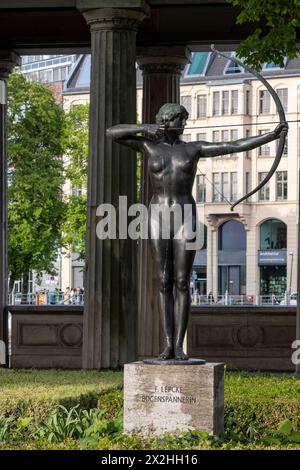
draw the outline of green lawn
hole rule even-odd
[[[112,449],[206,449],[211,448],[231,449],[300,448],[300,378],[292,375],[235,373],[227,372],[225,378],[225,432],[220,440],[201,433],[194,432],[175,437],[170,435],[160,438],[142,439],[138,436],[122,436],[122,372],[8,370],[0,368],[0,449],[72,449],[89,448]],[[77,406],[68,418],[69,409]],[[69,425],[70,421],[76,423],[76,429]],[[59,405],[65,406],[64,411]]]
[[[60,405],[66,406],[68,408],[79,404],[81,408],[89,409],[97,406],[98,397],[104,392],[122,387],[123,377],[123,373],[108,371],[104,372],[90,371],[61,371],[51,370],[47,371],[37,370],[16,370],[0,369],[0,415],[7,417],[12,415],[18,418],[26,416],[32,417],[36,420],[44,419]]]

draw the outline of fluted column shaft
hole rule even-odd
[[[143,100],[142,119],[144,123],[154,123],[156,114],[161,106],[166,103],[180,103],[180,77],[185,66],[190,59],[190,52],[186,47],[176,46],[174,47],[159,47],[139,48],[137,54],[137,61],[143,74]],[[157,295],[155,273],[153,269],[150,245],[147,240],[141,240],[139,246],[138,269],[138,354],[139,358],[157,356],[161,350],[162,334],[158,310]],[[141,173],[141,181],[142,203],[148,205],[152,196],[152,190],[148,172],[148,163],[145,155],[142,160]]]
[[[7,261],[7,137],[6,126],[7,104],[7,80],[13,68],[19,61],[19,57],[14,53],[10,51],[0,53],[0,340],[4,341],[7,346],[7,325],[3,322],[5,321],[4,310],[7,303],[8,270]]]
[[[91,83],[90,124],[88,188],[88,206],[85,307],[84,311],[83,368],[90,369],[115,368],[136,359],[137,318],[136,284],[136,265],[137,249],[136,242],[129,239],[123,240],[99,240],[96,235],[96,226],[99,220],[96,216],[97,207],[103,203],[111,203],[117,210],[119,205],[119,195],[128,197],[128,206],[136,201],[136,154],[125,147],[115,143],[106,137],[106,129],[113,125],[121,123],[136,123],[136,34],[138,26],[144,15],[138,11],[102,8],[83,12],[91,30],[91,50],[92,60]]]

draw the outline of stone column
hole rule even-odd
[[[84,9],[84,5],[110,5],[108,1],[80,2],[78,3],[91,31],[91,51],[92,59],[91,84],[88,192],[87,250],[86,263],[86,289],[84,315],[83,354],[83,369],[115,368],[136,359],[137,318],[136,285],[136,263],[137,249],[136,242],[128,239],[100,240],[96,235],[97,218],[96,211],[99,204],[110,203],[118,210],[120,195],[127,196],[128,207],[136,201],[136,154],[125,147],[115,143],[106,137],[106,129],[113,125],[124,123],[136,123],[136,33],[139,25],[145,15],[144,1],[135,2],[135,9],[130,9],[130,2],[125,2],[128,9],[108,8]],[[119,2],[113,2],[114,7]],[[141,5],[138,9],[137,3]]]
[[[1,51],[0,54],[0,340],[4,341],[7,345],[7,326],[5,323],[4,309],[7,303],[7,290],[8,280],[7,257],[7,172],[7,147],[6,124],[7,102],[7,79],[14,66],[18,63],[19,57],[14,53],[10,51]]]
[[[185,46],[175,46],[173,47],[142,47],[137,50],[137,61],[143,74],[143,104],[142,119],[144,123],[155,123],[155,117],[160,107],[167,102],[180,103],[180,78],[185,65],[189,62],[191,54]],[[160,353],[161,332],[157,301],[156,283],[154,277],[150,245],[147,240],[141,240],[139,246],[138,273],[138,354],[140,358],[156,356]],[[147,169],[147,160],[144,156],[142,161],[141,174],[142,203],[148,205],[153,194]]]

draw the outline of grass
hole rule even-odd
[[[0,445],[1,449],[78,449],[82,448],[105,449],[247,449],[300,449],[300,377],[286,374],[239,373],[227,372],[225,379],[225,433],[220,440],[199,432],[185,433],[177,437],[169,435],[159,438],[143,439],[139,436],[123,436],[122,431],[122,390],[123,372],[9,370],[0,368],[0,429],[2,416],[5,420],[10,417],[14,420],[9,436]],[[76,438],[57,438],[56,442],[49,442],[48,428],[54,430],[57,422],[61,423],[62,428],[57,434],[62,437],[65,424],[64,417],[75,406],[74,416],[83,430],[80,437],[78,433]],[[87,420],[86,413],[80,410],[90,410],[97,407],[92,417]],[[25,418],[33,418],[27,424]],[[60,405],[66,407],[65,412]]]
[[[61,371],[51,370],[47,371],[37,370],[16,370],[0,369],[0,415],[7,417],[13,416],[17,419],[25,416],[34,418],[37,421],[45,419],[60,405],[70,408],[78,404],[84,409],[88,409],[96,407],[100,395],[110,390],[122,387],[123,379],[123,373],[108,371],[103,372],[91,371]]]

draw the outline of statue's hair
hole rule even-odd
[[[160,108],[156,116],[156,123],[160,125],[172,120],[181,115],[182,116],[186,117],[186,119],[188,118],[189,114],[184,106],[174,103],[166,103]]]

